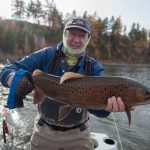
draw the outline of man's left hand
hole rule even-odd
[[[114,95],[113,97],[108,98],[107,106],[106,107],[106,111],[113,112],[124,112],[125,111],[125,107],[124,103],[121,98],[122,97],[117,97],[117,99]],[[135,108],[130,108],[133,109]]]

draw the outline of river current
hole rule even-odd
[[[90,115],[90,122],[92,131],[97,132],[108,134],[108,136],[114,139],[118,142],[118,146],[119,150],[123,149],[124,150],[150,150],[150,104],[143,106],[138,106],[132,113],[132,118],[130,127],[129,127],[127,118],[126,113],[122,112],[123,113],[112,113],[106,118],[98,118],[93,115]],[[31,102],[32,94],[29,94],[24,101],[24,108],[17,109],[9,111],[6,119],[8,126],[9,130],[9,134],[7,136],[7,142],[5,145],[3,140],[2,125],[2,120],[0,120],[0,149],[5,150],[29,150],[29,143],[32,132],[33,126],[33,122],[37,112],[36,106]],[[133,78],[146,84],[150,86],[150,66],[146,65],[122,65],[106,64],[105,67],[106,73],[107,75],[124,76]],[[5,88],[0,85],[0,119],[2,116],[1,112],[3,108],[3,104],[5,104],[9,91],[9,90]],[[117,132],[118,129],[119,135]]]

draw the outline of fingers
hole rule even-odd
[[[121,112],[125,111],[125,107],[123,102],[121,98],[119,97],[117,98],[113,96],[114,97],[108,98],[108,102],[106,108],[107,111],[114,112]]]
[[[106,108],[107,111],[111,112],[111,111],[113,107],[112,106],[112,102],[111,98],[108,98],[108,100]]]
[[[120,97],[118,97],[117,100],[118,105],[118,109],[120,112],[124,112],[125,111],[125,107],[124,103]]]
[[[134,111],[136,107],[137,106],[133,106],[129,109],[132,111]]]

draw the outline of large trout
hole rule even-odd
[[[63,114],[60,118],[61,119],[65,117],[66,113],[64,113],[67,108],[76,107],[78,107],[90,109],[98,109],[104,108],[106,107],[108,98],[113,96],[117,97],[121,97],[125,105],[125,110],[127,114],[129,123],[130,126],[131,118],[130,107],[140,105],[146,104],[150,102],[150,88],[143,84],[137,81],[130,78],[122,77],[118,76],[98,77],[100,76],[84,76],[80,74],[69,72],[65,73],[62,77],[55,76],[47,73],[45,73],[39,70],[35,70],[32,76],[33,82],[37,88],[41,90],[47,97],[49,97],[54,100],[59,102],[64,103],[64,104],[60,110],[60,114]]]

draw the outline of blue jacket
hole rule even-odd
[[[62,43],[60,43],[55,47],[48,47],[37,51],[32,53],[28,56],[24,57],[23,59],[19,61],[15,61],[5,66],[2,70],[0,74],[0,79],[3,86],[8,87],[7,82],[8,79],[11,73],[15,72],[20,69],[23,69],[28,71],[32,73],[35,69],[39,69],[45,72],[48,72],[49,67],[52,61],[56,51],[60,49],[60,45],[62,48]],[[104,74],[104,69],[102,65],[102,64],[99,63],[99,61],[92,59],[91,70],[91,76],[103,76]],[[84,70],[85,70],[84,66],[85,56],[83,56],[77,64],[72,68],[66,71],[78,72],[76,73],[84,74]],[[62,76],[66,70],[67,66],[63,60],[58,64],[58,66],[55,75],[60,76]],[[107,117],[110,113],[110,112],[103,110],[91,110],[89,109],[88,111],[93,114],[99,117]]]

